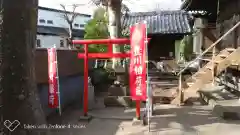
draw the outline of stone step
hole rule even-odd
[[[240,90],[239,90],[237,86],[236,88],[236,84],[234,84],[228,81],[223,81],[225,80],[221,77],[217,78],[215,78],[216,82],[219,84],[224,86],[226,90],[227,90],[234,95],[240,97]]]
[[[154,75],[156,76],[149,76],[150,79],[159,80],[178,80],[179,77],[173,76],[160,76]]]
[[[174,98],[173,96],[171,97],[155,96],[153,98],[153,104],[158,104],[156,103],[163,104],[170,104],[171,102]]]
[[[109,87],[108,91],[108,95],[111,96],[129,96],[130,94],[129,88],[127,87],[121,87],[123,86],[118,87],[113,85],[114,86]]]
[[[176,91],[178,86],[173,86],[175,87],[171,86],[169,87],[165,87],[161,86],[163,87],[157,87],[152,89],[153,101],[154,104],[158,103],[165,104],[170,104],[172,100],[173,100],[176,95],[177,91]]]
[[[136,104],[135,103],[131,98],[130,96],[106,96],[108,97],[104,97],[104,105],[107,107],[132,107]]]
[[[217,102],[213,109],[213,112],[220,117],[226,120],[240,120],[240,101],[237,99],[231,99],[233,100],[229,100],[219,101]]]
[[[224,119],[239,120],[240,118],[240,103],[237,96],[234,95],[226,90],[225,90],[223,86],[213,86],[211,87],[202,89],[199,91],[198,92],[199,96],[203,102],[204,101],[207,104],[211,106],[213,110],[213,113],[220,117]]]

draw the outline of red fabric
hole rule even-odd
[[[56,54],[56,50],[55,48],[52,48],[48,49],[48,67],[49,83],[48,100],[48,104],[50,108],[58,108],[58,86],[57,75],[57,71]]]
[[[146,30],[146,24],[142,24],[144,23],[140,24],[137,24],[131,27],[130,32],[130,43],[131,47],[130,62],[130,91],[132,100],[145,100],[147,99],[146,90],[146,62],[145,64],[146,58],[146,50],[145,41],[147,41]]]

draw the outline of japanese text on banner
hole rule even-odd
[[[58,86],[57,75],[57,71],[56,54],[56,50],[55,48],[51,48],[49,49],[48,50],[48,67],[49,83],[48,100],[48,104],[50,108],[57,108],[58,106]]]
[[[131,39],[131,50],[130,69],[130,84],[131,96],[133,100],[146,100],[146,66],[145,61],[146,55],[145,51],[146,29],[146,25],[144,24],[137,24],[133,26],[132,25],[130,37]]]

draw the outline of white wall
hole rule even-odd
[[[64,13],[63,13],[52,11],[40,9],[38,11],[38,25],[43,26],[61,27],[68,28],[68,25],[64,18],[62,17]],[[74,29],[84,29],[84,27],[80,27],[80,25],[85,25],[88,20],[91,19],[90,17],[78,15],[75,19],[73,23]],[[47,24],[47,19],[48,20],[52,20],[53,22],[53,24]],[[40,19],[44,19],[46,22],[44,23],[40,23],[39,21]],[[75,27],[74,24],[79,24],[79,27]]]
[[[57,48],[61,48],[60,45],[60,40],[63,40],[64,42],[64,48],[68,48],[67,47],[66,37],[55,36],[45,35],[37,35],[37,39],[39,39],[41,44],[41,48],[49,48],[54,47],[54,43],[55,44]]]
[[[41,40],[40,41],[41,47],[38,48],[49,48],[54,47],[55,44],[56,46],[56,48],[62,49],[60,48],[64,49],[68,48],[67,43],[67,37],[59,36],[43,35],[37,35],[37,39]],[[64,42],[64,47],[61,47],[60,44],[60,40],[63,40]],[[74,38],[74,39],[78,40],[76,39],[82,39],[80,38]]]
[[[52,11],[41,9],[38,10],[38,26],[48,26],[55,27],[68,28],[68,24],[64,18],[63,17],[64,13],[53,11]],[[41,40],[40,41],[41,47],[39,48],[49,48],[54,46],[55,44],[57,48],[68,48],[67,45],[67,40],[66,42],[67,37],[60,36],[44,35],[37,35],[37,39]],[[81,25],[85,25],[90,18],[91,20],[91,17],[86,16],[82,15],[78,15],[75,19],[73,23],[73,28],[83,30],[84,28],[84,26],[80,26]],[[64,47],[60,47],[60,40],[63,40],[64,42]],[[49,20],[53,21],[53,24],[48,24],[47,21]],[[44,19],[45,21],[45,23],[41,23],[39,20],[41,19]],[[80,27],[76,27],[74,24],[78,24],[79,26]],[[80,39],[79,37],[78,39]],[[70,17],[71,19],[71,16]]]

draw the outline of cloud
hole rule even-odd
[[[94,6],[90,4],[88,4],[90,0],[39,0],[39,6],[48,7],[50,8],[61,9],[60,4],[62,4],[66,5],[67,10],[71,11],[72,10],[72,6],[70,5],[75,4],[79,4],[78,8],[77,9],[76,8],[77,12],[85,14],[92,14],[94,9],[95,9],[95,6]]]
[[[125,4],[129,7],[132,12],[142,12],[155,10],[156,8],[164,10],[174,10],[179,9],[181,2],[181,0],[123,0]],[[60,4],[68,5],[67,8],[70,12],[71,10],[71,6],[69,5],[76,4],[83,4],[77,8],[77,12],[87,14],[92,14],[94,9],[97,8],[93,5],[89,4],[90,2],[90,0],[39,0],[39,5],[42,6],[52,8],[61,9]]]

